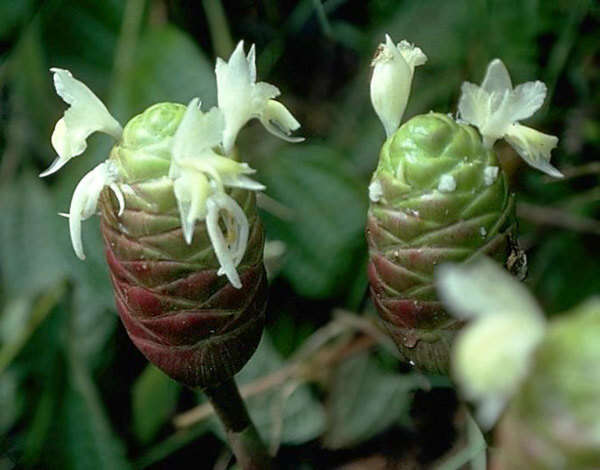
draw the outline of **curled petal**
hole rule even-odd
[[[78,184],[73,194],[70,206],[69,215],[69,225],[72,244],[75,252],[78,257],[83,260],[85,259],[81,236],[81,222],[96,213],[98,199],[102,190],[105,186],[109,186],[116,195],[120,205],[120,213],[122,213],[124,202],[123,196],[117,184],[118,171],[114,164],[109,161],[105,161],[97,166],[83,177]]]
[[[269,100],[266,105],[260,118],[261,122],[267,131],[276,136],[291,143],[296,143],[304,141],[304,137],[292,137],[291,133],[299,128],[300,124],[283,104],[274,100]]]
[[[519,124],[514,124],[507,130],[506,140],[529,165],[553,177],[563,177],[562,173],[550,164],[551,152],[557,145],[558,141],[557,137],[542,133],[526,126]]]
[[[72,158],[84,152],[87,146],[86,141],[90,134],[97,131],[106,133],[117,139],[121,138],[122,130],[120,125],[110,114],[104,105],[85,84],[74,78],[68,70],[54,68],[50,69],[54,74],[54,82],[57,92],[70,106],[56,125],[51,140],[54,148],[59,156],[47,170],[39,176],[46,176],[57,171]]]
[[[244,213],[235,200],[223,193],[208,198],[207,203],[208,213],[206,219],[207,230],[216,255],[221,267],[217,273],[225,274],[232,285],[237,288],[243,287],[235,267],[241,262],[246,249],[249,231],[248,221]],[[224,235],[219,224],[222,210],[224,211],[223,218],[228,234]]]
[[[386,44],[380,44],[372,63],[373,71],[370,86],[370,94],[373,107],[384,127],[388,137],[392,135],[399,126],[407,104],[415,66],[425,63],[426,57],[419,48],[414,47],[404,40],[396,47],[389,35],[386,35]]]

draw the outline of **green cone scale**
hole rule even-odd
[[[544,470],[567,469],[588,470],[597,469],[600,462],[600,409],[599,405],[600,383],[600,299],[595,299],[587,302],[552,323],[534,356],[532,369],[513,399],[499,425],[497,436],[498,446],[493,465],[494,470]]]
[[[182,104],[162,103],[153,106],[131,120],[124,130],[122,140],[111,150],[110,159],[118,168],[121,176],[125,210],[119,215],[119,201],[108,188],[104,189],[99,204],[102,216],[102,231],[119,314],[132,340],[148,359],[173,378],[193,387],[219,384],[234,375],[249,359],[257,346],[262,332],[267,295],[267,285],[262,260],[264,233],[257,211],[254,192],[242,189],[230,189],[229,194],[244,211],[250,227],[247,250],[237,269],[243,286],[238,290],[230,284],[225,276],[218,276],[219,263],[212,248],[204,221],[196,224],[192,244],[187,244],[183,237],[179,212],[173,189],[173,181],[168,177],[171,160],[170,142],[186,109]]]
[[[412,118],[389,137],[382,147],[377,168],[373,175],[370,188],[370,204],[366,232],[369,249],[368,272],[372,297],[381,317],[401,352],[407,360],[424,370],[445,373],[448,369],[449,348],[461,322],[448,315],[438,300],[433,283],[435,266],[449,261],[458,262],[466,261],[479,254],[485,254],[505,264],[514,249],[515,220],[514,215],[514,198],[509,192],[495,152],[484,145],[476,129],[445,114],[430,113]]]

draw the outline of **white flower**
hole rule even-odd
[[[421,49],[405,41],[401,41],[398,45],[394,44],[390,36],[386,34],[386,44],[380,44],[371,65],[374,67],[370,88],[371,101],[376,113],[384,126],[387,136],[390,137],[398,128],[405,110],[410,93],[411,85],[415,67],[425,63],[427,58]]]
[[[483,258],[466,265],[445,265],[440,267],[437,273],[438,290],[443,301],[456,317],[473,320],[458,336],[452,354],[452,372],[464,395],[478,404],[478,419],[484,428],[491,428],[508,401],[529,371],[532,354],[544,335],[545,325],[543,314],[535,301],[522,284],[488,259]]]
[[[252,118],[258,118],[268,131],[281,138],[290,142],[299,142],[305,139],[290,136],[291,132],[299,128],[300,124],[284,106],[272,99],[280,95],[279,88],[264,82],[256,82],[255,47],[251,47],[247,57],[244,52],[243,41],[240,41],[227,62],[218,57],[215,70],[217,80],[218,104],[224,115],[225,125],[222,142],[225,153],[229,154],[232,150],[239,130]]]
[[[110,114],[103,103],[85,84],[74,78],[68,70],[53,68],[49,69],[54,73],[54,84],[57,92],[64,101],[71,105],[57,123],[54,129],[51,139],[52,145],[59,156],[46,171],[40,174],[41,177],[47,176],[57,171],[72,158],[84,152],[87,146],[86,139],[94,132],[98,131],[106,133],[118,140],[123,132],[121,126]]]
[[[70,206],[69,216],[69,222],[70,234],[73,248],[77,256],[84,261],[85,257],[81,237],[81,222],[85,220],[96,213],[98,200],[101,192],[105,186],[110,187],[117,197],[120,206],[119,215],[121,215],[124,209],[124,199],[121,191],[118,185],[118,170],[114,163],[108,160],[97,166],[83,177],[78,184],[73,194]]]
[[[491,148],[496,140],[504,137],[529,165],[555,177],[563,176],[555,167],[550,164],[551,151],[558,143],[558,137],[545,134],[517,123],[531,116],[542,106],[547,92],[545,84],[539,81],[524,83],[513,89],[508,71],[500,59],[494,59],[488,66],[484,80],[480,86],[467,82],[462,84],[462,93],[458,107],[459,117],[478,128],[487,147]]]
[[[225,187],[237,187],[253,190],[262,190],[265,186],[247,177],[255,171],[247,165],[218,154],[214,149],[219,145],[225,124],[221,111],[215,107],[205,115],[200,109],[200,102],[196,97],[189,104],[173,139],[170,176],[174,181],[174,191],[179,209],[184,237],[187,243],[191,244],[196,221],[205,220],[210,240],[221,267],[218,272],[219,275],[225,274],[234,287],[241,288],[241,282],[236,270],[244,255],[248,241],[249,225],[245,214],[236,201],[225,192]],[[220,219],[226,229],[226,235],[221,231]]]

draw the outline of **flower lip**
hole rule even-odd
[[[459,118],[478,128],[487,147],[491,148],[497,139],[504,138],[529,165],[555,177],[562,177],[561,173],[550,164],[551,152],[557,145],[558,138],[534,130],[522,125],[518,121],[531,117],[543,104],[547,90],[546,85],[540,81],[528,82],[513,88],[509,73],[501,59],[494,59],[488,66],[484,80],[480,86],[467,82],[463,83],[458,108]]]
[[[40,174],[41,178],[47,176],[57,171],[65,165],[70,159],[83,153],[87,147],[87,139],[91,133],[98,131],[106,133],[119,140],[122,134],[122,127],[110,114],[100,99],[84,84],[73,77],[70,71],[58,68],[51,68],[54,84],[58,95],[71,106],[65,111],[64,115],[56,124],[51,139],[52,144],[55,150],[59,155],[49,168]]]
[[[124,197],[118,185],[118,171],[114,163],[108,160],[97,166],[83,177],[77,185],[72,197],[69,213],[69,225],[72,244],[77,257],[83,260],[85,259],[81,235],[81,222],[85,220],[96,213],[98,200],[101,192],[107,185],[114,192],[119,203],[119,215],[123,214],[124,206]]]

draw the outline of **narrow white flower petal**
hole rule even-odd
[[[199,156],[203,149],[210,149],[220,144],[225,124],[223,114],[218,108],[214,107],[207,113],[203,113],[200,108],[202,104],[198,98],[194,98],[190,102],[174,136],[172,147],[172,152],[174,160],[178,162],[185,158],[191,158]]]
[[[396,47],[388,34],[386,37],[386,44],[380,44],[371,65],[373,66],[373,73],[370,84],[370,94],[373,107],[385,129],[388,138],[399,128],[408,100],[415,66],[425,63],[426,57],[419,48],[411,45],[404,40]]]
[[[210,197],[207,201],[207,211],[206,224],[209,237],[218,260],[221,267],[219,273],[223,272],[234,287],[240,289],[242,285],[238,274],[236,270],[233,258],[219,224],[221,207],[217,199]]]
[[[192,244],[193,235],[196,222],[205,219],[207,212],[207,199],[209,192],[209,186],[207,178],[201,172],[190,171],[186,171],[173,182],[175,196],[177,201],[184,238],[187,244]]]
[[[505,90],[512,89],[512,84],[509,73],[504,63],[499,59],[495,59],[490,62],[487,68],[485,76],[481,86],[488,93],[500,92],[501,93]]]
[[[260,118],[261,122],[267,131],[280,138],[289,142],[296,143],[301,142],[305,139],[302,137],[292,137],[291,133],[299,128],[300,124],[283,104],[274,100],[269,100],[266,105]]]
[[[97,131],[106,133],[117,139],[121,138],[122,130],[120,125],[110,114],[104,105],[88,87],[78,80],[76,80],[68,70],[54,68],[50,69],[54,74],[54,83],[57,92],[70,106],[56,125],[51,139],[53,147],[60,156],[41,176],[46,176],[53,173],[59,169],[72,158],[84,152],[87,147],[86,141],[90,134]]]
[[[105,161],[86,174],[80,181],[76,187],[72,197],[69,213],[69,225],[72,244],[75,252],[78,257],[83,260],[85,258],[81,236],[81,222],[96,213],[98,200],[102,189],[106,186],[112,186],[116,181],[118,172],[113,163],[109,161]],[[113,189],[119,200],[120,207],[122,207],[122,193],[119,198],[120,191]]]
[[[267,188],[264,185],[248,177],[242,175],[240,176],[231,177],[227,176],[223,177],[222,180],[224,186],[241,188],[254,191],[261,191]]]
[[[562,173],[552,165],[550,164],[551,152],[557,145],[558,141],[557,137],[542,133],[526,126],[519,124],[514,124],[509,127],[506,137],[506,140],[529,165],[553,177],[563,177]]]
[[[125,202],[123,194],[121,190],[117,184],[115,183],[111,183],[110,182],[109,187],[113,192],[118,200],[119,206],[118,216],[121,216],[123,214],[125,207]]]

